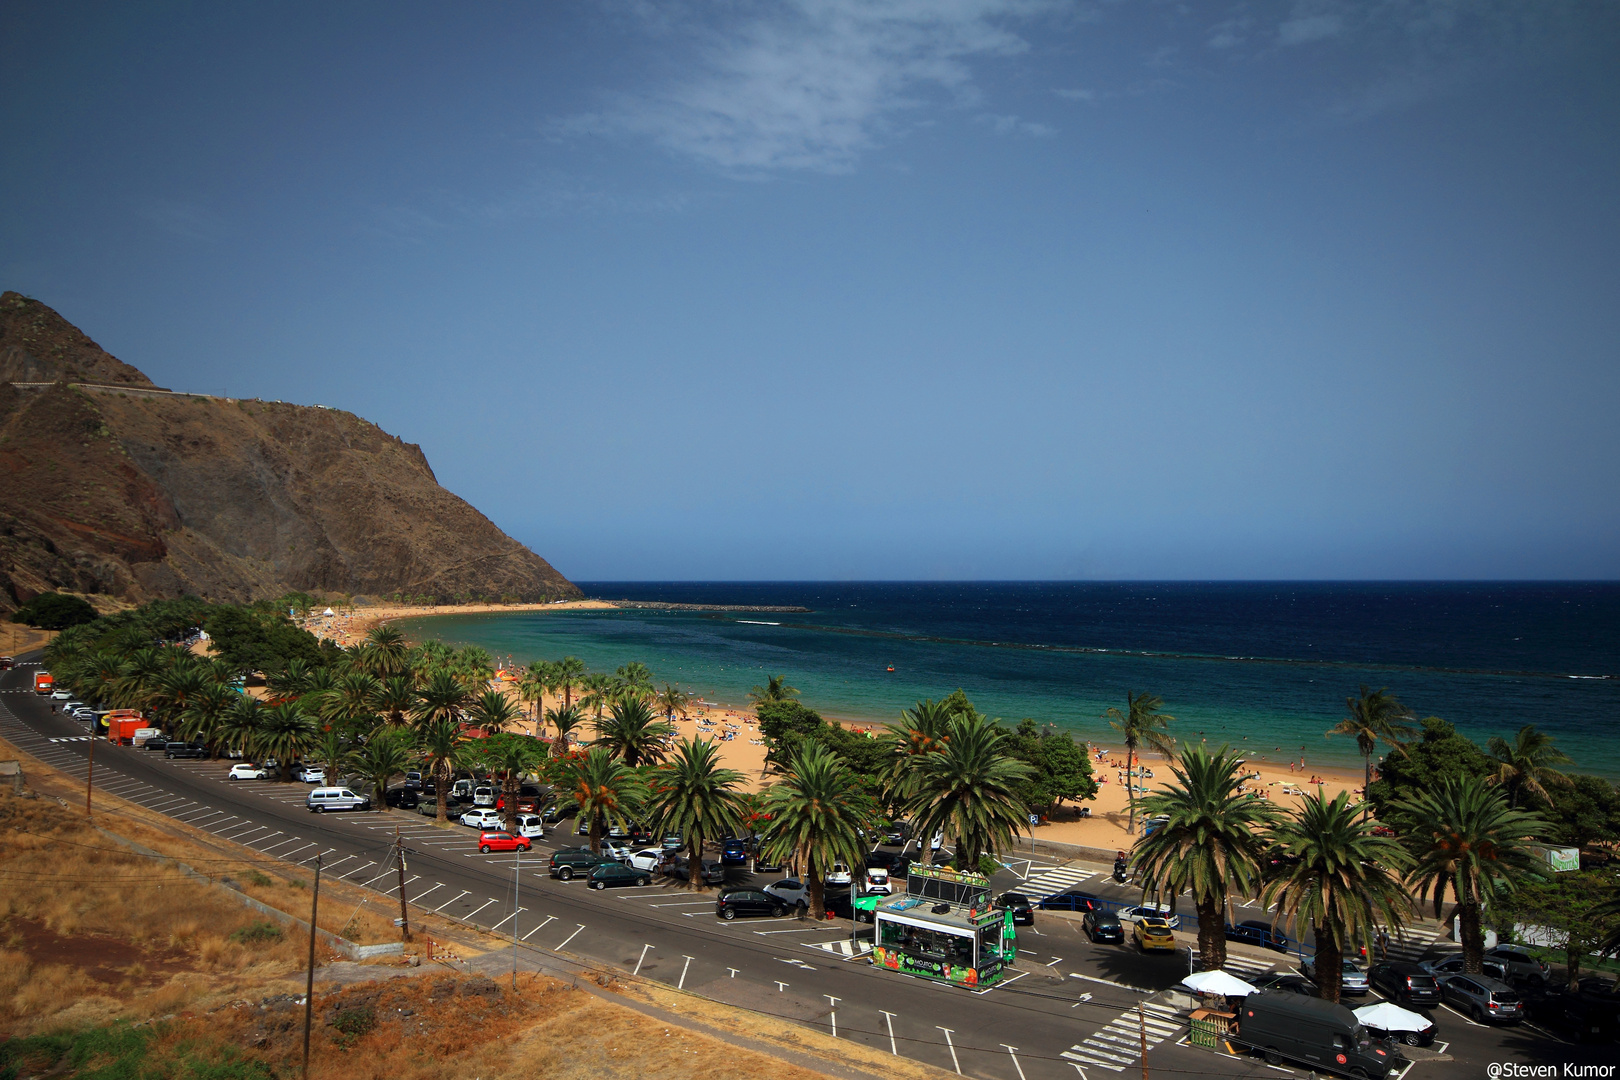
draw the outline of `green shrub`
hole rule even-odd
[[[259,920],[233,931],[229,936],[229,940],[242,944],[257,944],[278,941],[283,937],[283,929],[275,923]]]

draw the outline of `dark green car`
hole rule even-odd
[[[644,871],[637,870],[618,862],[604,862],[589,870],[588,883],[590,888],[599,890],[612,886],[629,885],[646,886],[651,884],[651,875]]]
[[[602,865],[621,865],[613,861],[595,854],[585,848],[565,848],[554,852],[550,859],[549,868],[550,875],[565,881],[571,880],[574,876],[587,874],[596,867]]]

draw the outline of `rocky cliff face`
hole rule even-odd
[[[538,600],[579,596],[578,590],[535,553],[508,537],[474,508],[439,486],[421,450],[350,413],[332,409],[162,392],[39,302],[8,292],[0,296],[0,606],[9,607],[47,589],[102,593],[136,601],[184,593],[237,601],[298,589],[331,593]]]

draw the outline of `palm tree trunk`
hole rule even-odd
[[[516,773],[509,771],[503,783],[503,789],[506,831],[516,835],[517,795]]]
[[[819,922],[825,918],[825,885],[813,858],[808,861],[807,883],[809,895],[809,915],[811,919]]]
[[[1320,995],[1323,999],[1336,1003],[1340,1002],[1342,981],[1342,952],[1330,933],[1319,926],[1313,926],[1313,932],[1316,949],[1314,959],[1314,972]]]
[[[1362,790],[1363,810],[1363,820],[1366,820],[1370,812],[1370,801],[1368,797],[1370,788],[1370,752],[1364,755],[1364,786]]]
[[[437,810],[436,815],[436,823],[443,824],[447,822],[447,816],[448,762],[441,762],[435,764],[433,772],[435,777],[435,793]]]
[[[1457,904],[1456,913],[1459,919],[1463,961],[1463,971],[1468,974],[1482,974],[1483,946],[1483,934],[1481,926],[1481,915],[1478,903],[1471,901]]]
[[[1132,774],[1134,770],[1134,746],[1127,741],[1127,768],[1125,774],[1125,779],[1127,787],[1128,805],[1128,834],[1133,834],[1135,822],[1134,807],[1134,782]]]
[[[704,887],[702,876],[703,872],[702,863],[702,836],[694,831],[688,843],[688,886],[691,891],[702,891]]]
[[[1213,896],[1197,901],[1196,907],[1199,929],[1199,946],[1201,961],[1205,970],[1215,970],[1223,967],[1226,961],[1226,953],[1224,927],[1224,903]]]

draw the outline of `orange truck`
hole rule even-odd
[[[122,745],[133,745],[133,738],[137,731],[150,726],[138,710],[114,710],[106,715],[107,737],[110,742]]]
[[[49,695],[54,689],[54,678],[52,674],[44,671],[34,673],[34,690],[36,694]]]

